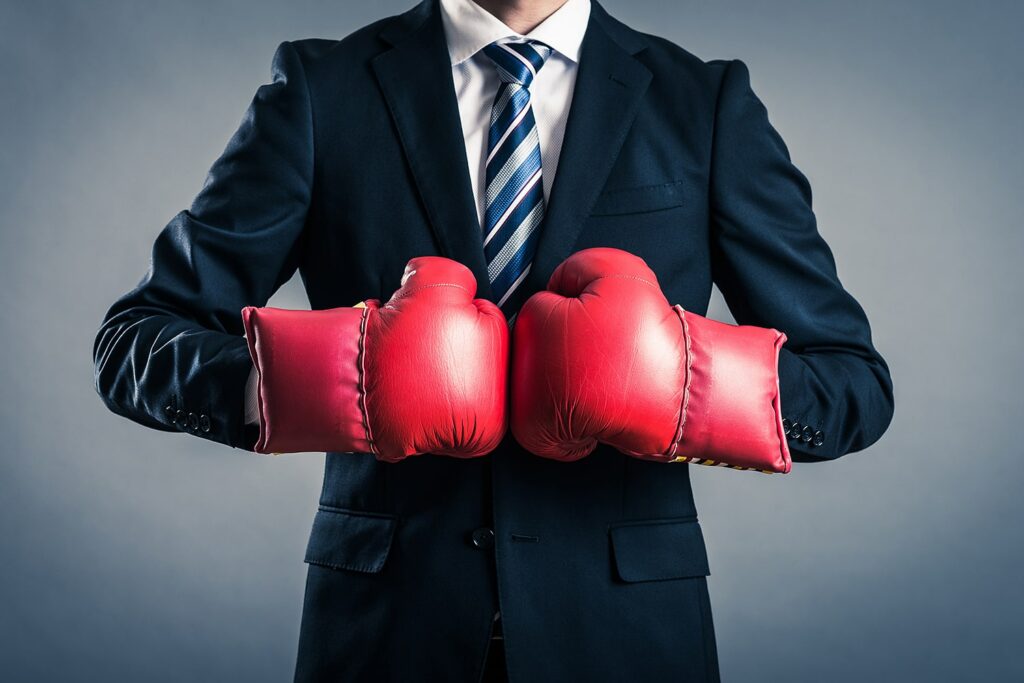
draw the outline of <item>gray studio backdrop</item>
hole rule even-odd
[[[1018,39],[1024,13],[1015,2],[748,0],[673,2],[606,0],[608,10],[641,30],[662,34],[706,59],[741,57],[799,167],[810,177],[821,231],[836,253],[840,277],[868,311],[877,345],[891,364],[897,393],[896,420],[878,445],[833,463],[798,466],[786,477],[695,467],[694,487],[710,552],[710,586],[725,681],[1022,680],[1022,519],[1022,277],[1022,58]],[[183,435],[149,431],[108,413],[92,389],[91,343],[105,308],[144,274],[153,237],[176,212],[188,206],[259,85],[268,80],[271,55],[280,40],[337,36],[410,6],[403,2],[205,0],[139,3],[113,0],[3,2],[0,8],[0,194],[0,680],[281,681],[291,677],[303,592],[303,550],[319,491],[323,455],[257,456]],[[273,299],[276,306],[306,307],[297,278]],[[729,318],[718,298],[712,315]]]

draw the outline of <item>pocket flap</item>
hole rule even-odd
[[[637,187],[606,190],[600,194],[591,212],[592,216],[607,215],[618,215],[653,212],[679,206],[684,203],[684,181],[680,180],[661,184]]]
[[[659,520],[648,520],[611,525],[610,538],[615,565],[620,578],[627,582],[653,581],[709,575],[708,561],[702,532],[696,517]]]
[[[375,573],[381,570],[389,553],[397,522],[395,515],[351,511],[321,506],[315,516],[305,556],[305,562],[326,567],[369,573]]]

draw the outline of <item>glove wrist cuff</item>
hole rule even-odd
[[[367,319],[376,306],[302,311],[269,308],[246,307],[241,313],[250,353],[256,370],[259,423],[259,438],[253,450],[262,453],[337,451],[344,452],[372,452],[372,435],[365,415],[364,346]]]
[[[782,424],[778,375],[778,356],[787,335],[775,329],[732,325],[708,319],[675,306],[687,339],[687,382],[684,392],[681,422],[674,461],[785,473],[791,470],[791,459]]]

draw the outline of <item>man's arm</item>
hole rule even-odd
[[[737,323],[778,328],[789,337],[779,356],[781,412],[789,425],[799,425],[800,434],[791,433],[789,443],[794,461],[830,460],[867,447],[879,439],[893,416],[893,387],[887,364],[872,344],[869,324],[862,307],[840,284],[832,252],[817,230],[808,180],[792,163],[785,143],[769,121],[765,107],[750,86],[748,68],[740,59],[724,62],[716,117],[711,167],[712,243],[713,276]]]
[[[234,136],[213,166],[191,208],[176,215],[161,232],[154,243],[150,268],[137,287],[116,301],[106,314],[94,342],[95,387],[111,411],[154,429],[187,431],[231,446],[252,450],[259,428],[245,425],[245,386],[253,366],[243,333],[240,311],[246,305],[262,306],[297,269],[299,245],[311,197],[313,177],[313,140],[311,107],[301,58],[292,43],[284,42],[274,54],[272,82],[259,88]]]

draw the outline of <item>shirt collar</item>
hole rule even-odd
[[[589,19],[591,6],[590,0],[569,0],[527,35],[518,34],[472,0],[440,0],[442,20],[452,67],[470,58],[488,44],[501,39],[535,39],[543,42],[573,62],[578,62],[581,46]]]

